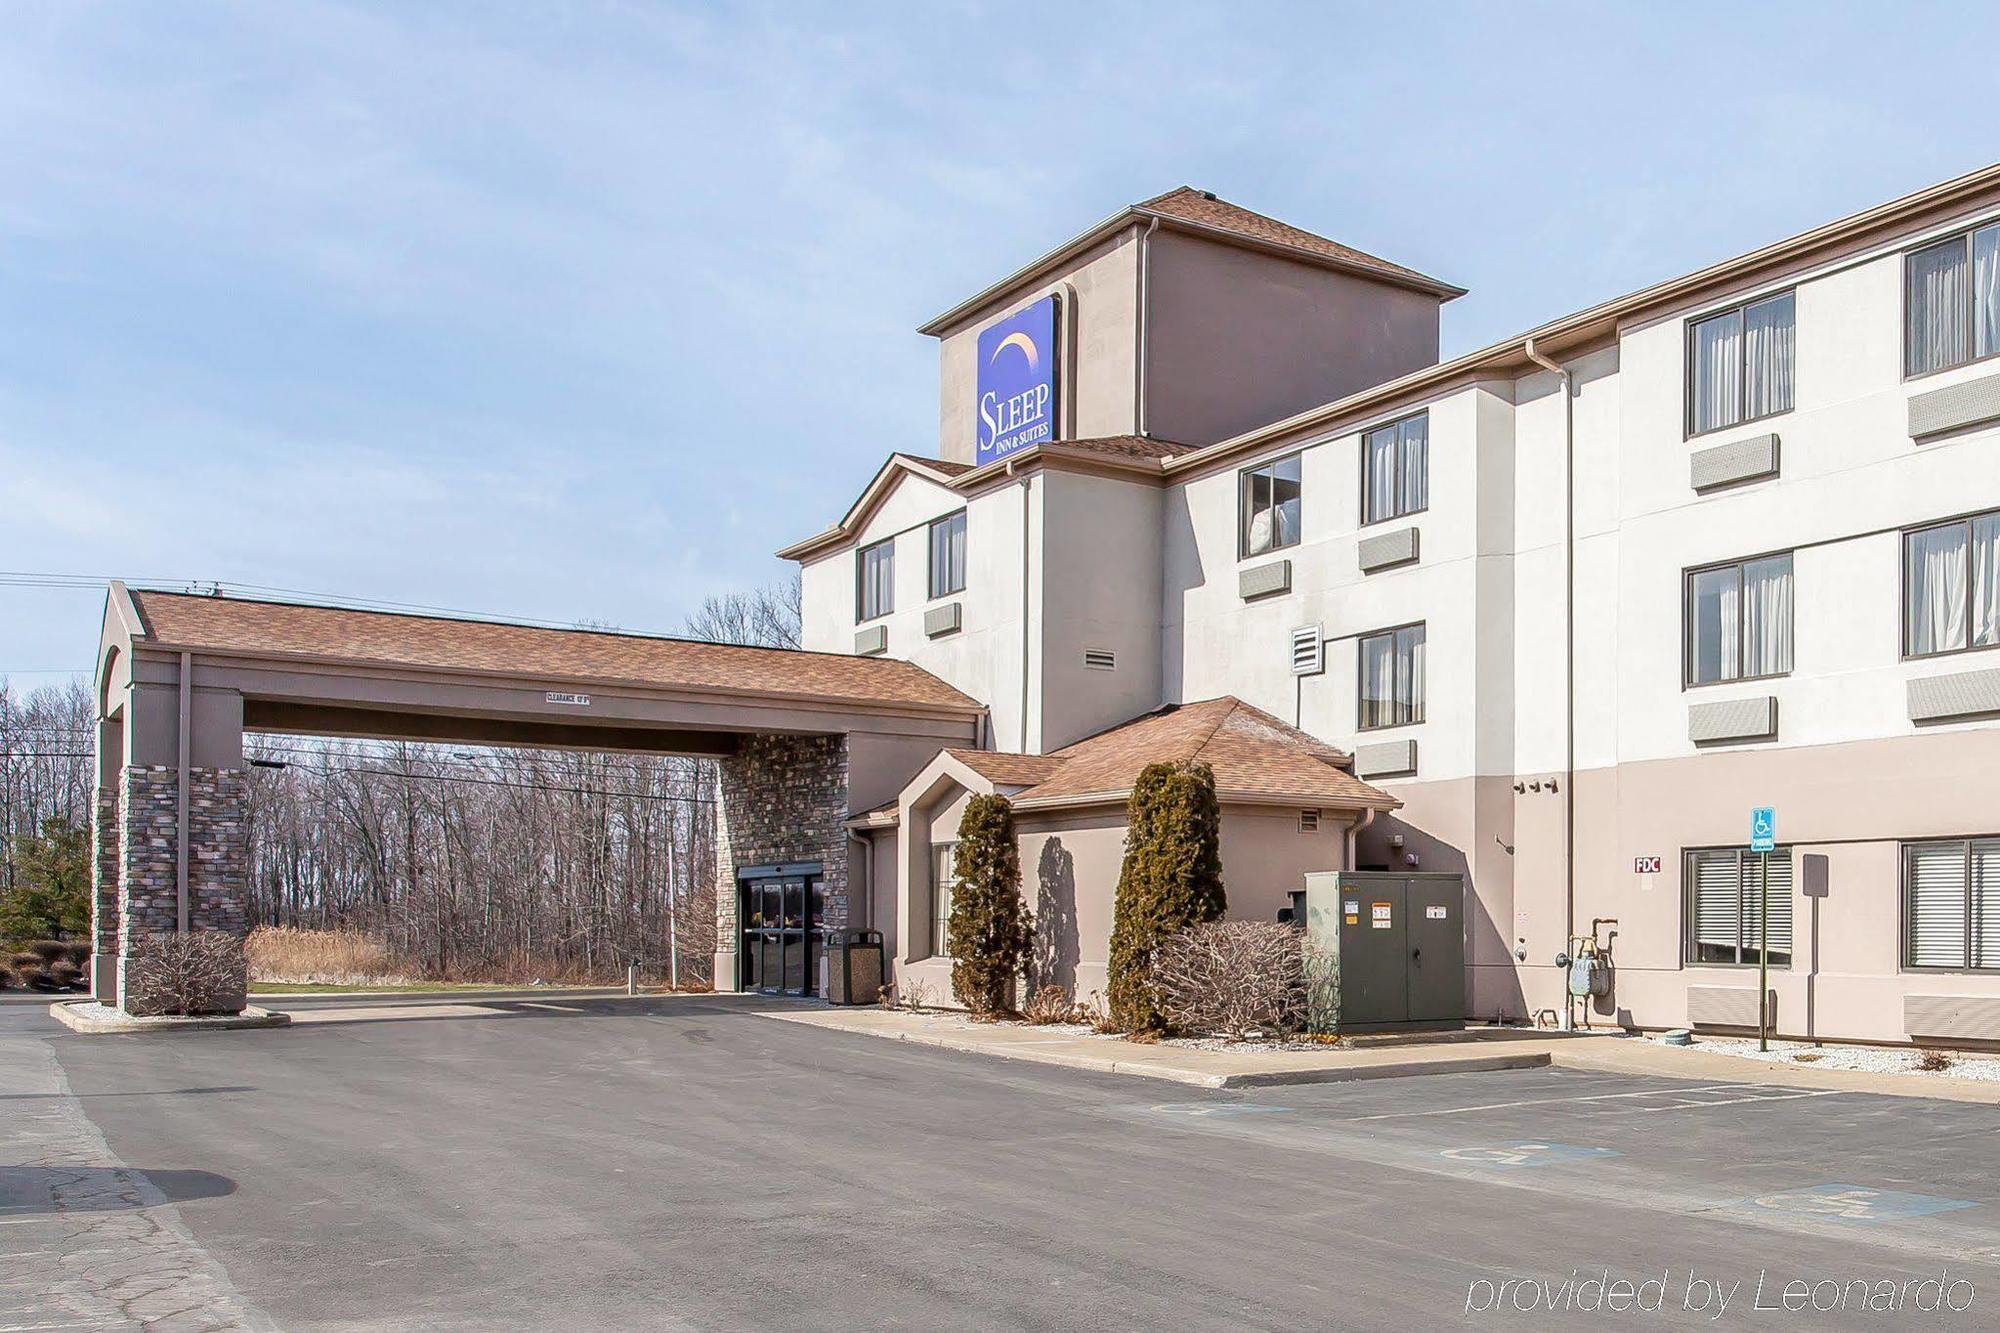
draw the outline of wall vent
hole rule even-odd
[[[1096,670],[1114,670],[1116,663],[1115,651],[1109,649],[1095,648],[1088,648],[1083,651],[1083,664],[1086,668]]]
[[[1316,833],[1320,830],[1321,811],[1317,809],[1302,809],[1299,813],[1299,832],[1304,833]]]
[[[1290,655],[1291,673],[1297,676],[1317,675],[1323,673],[1325,666],[1323,628],[1319,623],[1295,628],[1290,633]]]
[[[1934,1037],[1986,1041],[2000,1041],[2000,997],[1967,995],[1905,995],[1904,1000],[1905,1029],[1911,1037]]]
[[[1685,991],[1689,1027],[1756,1029],[1759,1023],[1758,993],[1755,987],[1695,985]],[[1777,993],[1773,988],[1768,999],[1769,1016],[1773,1031],[1778,1027]]]

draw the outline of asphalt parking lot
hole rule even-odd
[[[1230,1093],[1059,1070],[772,1022],[755,999],[385,1002],[374,1021],[311,1022],[278,1031],[86,1038],[59,1029],[39,1006],[0,1005],[0,1326],[341,1329],[924,1327],[1432,1327],[1440,1324],[1725,1326],[1804,1320],[1816,1327],[1992,1327],[2000,1322],[2000,1107],[1537,1069]],[[1786,1283],[1809,1292],[1787,1312]]]

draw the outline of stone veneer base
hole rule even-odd
[[[58,1002],[50,1005],[50,1014],[73,1031],[88,1034],[122,1034],[288,1027],[292,1020],[289,1014],[251,1006],[237,1014],[135,1017],[92,1000]]]

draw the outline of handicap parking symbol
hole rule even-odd
[[[1156,1114],[1176,1115],[1203,1118],[1221,1118],[1290,1112],[1294,1108],[1245,1102],[1217,1102],[1213,1103],[1179,1103],[1154,1105],[1149,1109]]]
[[[1439,1155],[1448,1159],[1494,1169],[1532,1168],[1562,1163],[1618,1156],[1616,1152],[1608,1148],[1532,1142],[1503,1145],[1459,1148],[1443,1150]]]
[[[1975,1202],[1843,1184],[1826,1184],[1753,1197],[1746,1203],[1758,1209],[1847,1221],[1881,1221],[1925,1216],[1979,1206]]]

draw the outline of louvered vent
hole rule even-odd
[[[1291,631],[1290,644],[1291,670],[1295,677],[1322,674],[1325,668],[1323,631],[1319,624],[1296,627]]]
[[[1299,813],[1299,832],[1304,833],[1317,833],[1320,828],[1321,811],[1317,809],[1302,809]]]
[[[1098,670],[1115,670],[1115,651],[1107,649],[1085,649],[1083,653],[1083,663],[1086,668]]]

